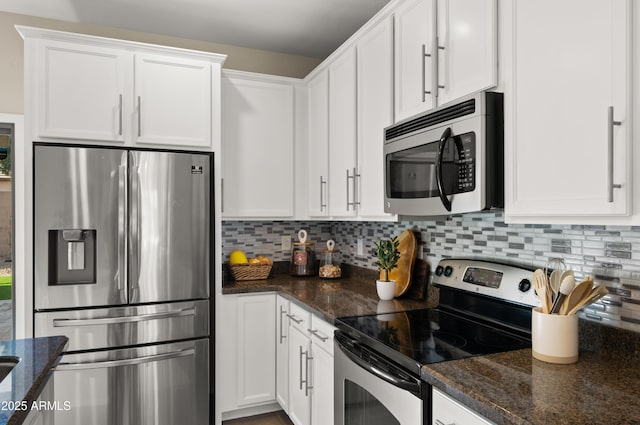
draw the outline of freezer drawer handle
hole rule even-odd
[[[133,365],[153,362],[194,355],[195,353],[195,349],[192,348],[175,352],[161,354],[128,359],[98,362],[86,363],[60,363],[55,369],[55,371],[80,370],[87,369],[106,368]]]
[[[94,325],[104,325],[137,322],[142,321],[156,320],[168,318],[190,316],[195,316],[196,313],[194,308],[183,309],[183,310],[164,312],[122,317],[110,317],[87,319],[53,319],[53,327],[89,326]]]

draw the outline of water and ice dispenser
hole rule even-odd
[[[58,230],[49,230],[49,285],[91,284],[96,283],[96,229],[60,229]]]

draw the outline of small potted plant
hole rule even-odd
[[[399,245],[399,241],[395,237],[392,239],[385,239],[375,242],[375,248],[374,253],[378,260],[373,264],[378,267],[380,271],[380,279],[376,281],[376,286],[379,298],[382,300],[390,300],[394,298],[395,294],[396,282],[389,279],[389,274],[393,269],[397,267],[400,258]]]

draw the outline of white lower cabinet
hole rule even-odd
[[[433,388],[432,401],[432,425],[454,424],[477,425],[492,425],[493,423],[464,406],[436,388]]]
[[[276,296],[273,292],[266,294],[252,294],[224,295],[222,304],[225,323],[217,328],[221,334],[219,340],[224,342],[216,347],[218,370],[219,394],[220,411],[224,414],[238,410],[271,404],[276,401],[276,318],[275,314]]]
[[[277,321],[276,338],[276,400],[287,414],[289,410],[289,320],[288,316],[290,312],[290,301],[282,296],[277,296],[276,301],[276,317]]]
[[[334,420],[333,397],[333,333],[336,328],[294,303],[289,303],[283,298],[279,297],[277,304],[277,313],[282,318],[279,324],[284,325],[288,319],[289,324],[288,333],[284,339],[288,339],[288,351],[281,356],[281,350],[278,350],[277,368],[285,367],[285,354],[288,362],[288,398],[284,405],[282,401],[284,390],[278,389],[278,401],[295,425],[332,425]],[[279,370],[277,376],[284,376]],[[284,313],[288,305],[289,313]],[[277,337],[278,341],[283,333]]]

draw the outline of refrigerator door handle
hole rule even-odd
[[[139,164],[140,159],[139,152],[129,151],[129,176],[130,182],[129,205],[128,203],[130,224],[129,229],[129,260],[130,264],[128,277],[129,281],[129,303],[139,302],[137,290],[139,289],[140,265],[140,202],[141,200]]]
[[[122,156],[121,163],[118,170],[118,224],[117,261],[118,265],[117,280],[117,286],[121,302],[127,304],[127,295],[125,289],[124,291],[127,277],[127,248],[126,244],[127,212],[127,160],[128,156],[125,151]]]
[[[133,365],[154,362],[188,356],[191,356],[195,354],[195,348],[191,348],[174,352],[127,359],[85,363],[61,363],[56,366],[54,370],[57,371],[80,370],[87,369],[108,368]]]
[[[85,319],[53,319],[53,327],[91,326],[96,325],[105,325],[137,322],[187,316],[195,316],[196,314],[195,308],[189,308],[176,311],[146,314],[133,316],[115,317],[108,317]]]

